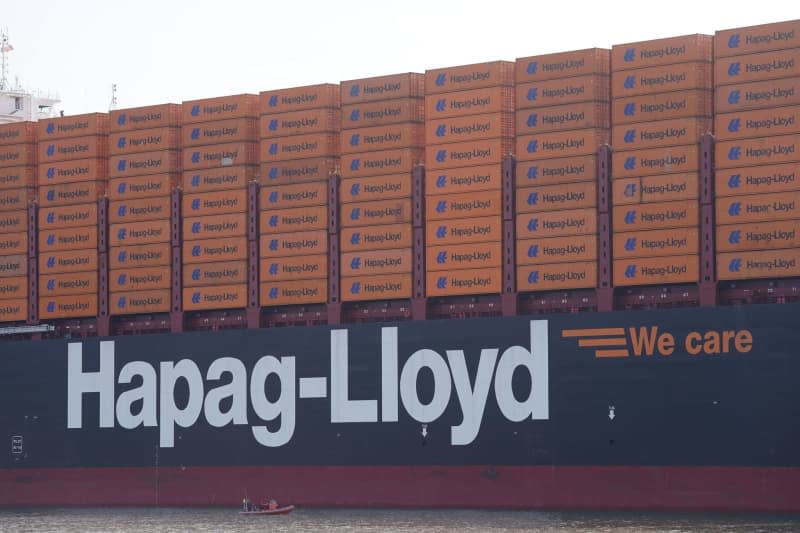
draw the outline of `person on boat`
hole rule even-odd
[[[243,511],[247,512],[253,510],[253,505],[251,501],[246,497],[244,498],[243,499]]]
[[[270,510],[274,510],[278,508],[278,504],[276,500],[274,499],[270,499],[268,503],[268,509]]]

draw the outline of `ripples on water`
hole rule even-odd
[[[612,513],[548,512],[525,511],[342,509],[298,509],[288,516],[241,516],[236,509],[162,508],[107,508],[71,509],[0,509],[0,531],[73,532],[223,532],[306,532],[310,533],[421,532],[454,533],[459,532],[563,532],[567,533],[624,532],[663,532],[674,533],[706,531],[743,533],[760,532],[800,532],[800,516]]]

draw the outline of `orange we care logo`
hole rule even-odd
[[[660,330],[658,326],[575,329],[562,330],[562,338],[577,338],[579,348],[592,348],[596,358],[616,358],[648,356],[671,356],[678,350],[692,356],[706,355],[741,354],[749,353],[753,345],[753,334],[748,330],[691,330],[683,336]]]

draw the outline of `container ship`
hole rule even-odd
[[[264,494],[306,506],[360,506],[800,512],[799,290],[800,20],[715,32],[407,73],[0,125],[0,465],[0,506],[81,505],[238,505],[243,496]]]

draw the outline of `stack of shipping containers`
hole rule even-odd
[[[615,286],[654,285],[699,282],[700,161],[699,143],[703,134],[711,131],[712,103],[712,37],[705,35],[692,35],[612,46],[612,144],[613,148],[612,219],[613,278]]]
[[[427,70],[425,75],[426,187],[425,207],[426,241],[426,293],[428,297],[501,293],[503,284],[503,208],[502,165],[503,157],[512,153],[514,140],[514,113],[513,63],[504,61]]]
[[[182,265],[183,293],[182,302],[184,311],[196,311],[246,308],[248,300],[248,281],[246,264],[248,256],[248,199],[247,182],[241,179],[246,173],[245,168],[255,166],[257,159],[258,95],[242,94],[183,102],[181,123],[182,163],[184,182],[188,181],[189,188],[184,193],[182,201],[182,219],[183,251]],[[223,187],[204,188],[203,183],[224,182]]]
[[[800,20],[716,32],[715,38],[716,144],[716,210],[717,275],[719,280],[800,276],[800,183],[797,177],[800,159]]]
[[[21,122],[0,125],[0,322],[25,321],[28,315],[29,300],[28,279],[28,204],[34,192],[36,155],[36,123]]]
[[[594,288],[597,283],[598,227],[597,183],[598,175],[598,148],[609,141],[610,125],[610,50],[588,49],[516,59],[515,71],[516,93],[517,166],[516,173],[516,249],[517,287],[519,292],[552,290]]]
[[[418,73],[403,73],[394,75],[345,81],[341,83],[342,123],[341,147],[342,159],[340,190],[341,212],[341,301],[409,299],[412,295],[412,236],[413,232],[412,209],[412,170],[423,162],[424,140],[423,108],[424,76]]]
[[[260,93],[259,156],[261,162],[259,206],[259,284],[260,306],[267,307],[326,303],[328,297],[329,252],[330,234],[328,210],[330,177],[338,167],[339,129],[339,86],[333,83],[264,92]]]
[[[110,127],[109,150],[111,155],[108,193],[109,201],[109,311],[111,315],[158,313],[170,311],[172,301],[171,220],[171,194],[179,179],[180,161],[180,104],[162,104],[145,107],[118,110],[110,112]]]
[[[89,317],[97,315],[99,310],[98,302],[100,251],[98,245],[98,198],[104,195],[108,179],[108,115],[99,113],[57,118],[38,122],[38,231],[39,317],[43,319]]]

